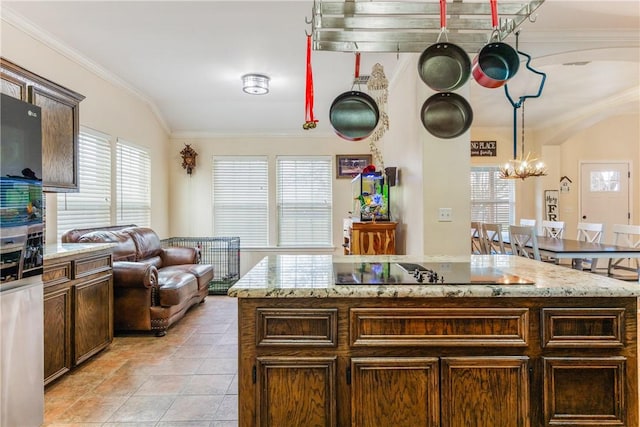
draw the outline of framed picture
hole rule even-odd
[[[362,155],[358,154],[356,155],[336,155],[336,178],[352,178],[358,174],[361,173],[364,168],[372,163],[372,154],[364,154]]]

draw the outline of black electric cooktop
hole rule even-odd
[[[534,281],[504,272],[494,267],[474,266],[467,262],[429,263],[416,264],[412,263],[378,262],[344,263],[334,262],[333,267],[336,285],[389,285],[418,284],[473,285],[486,285],[490,284],[505,285],[533,285]]]

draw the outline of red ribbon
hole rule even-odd
[[[314,102],[313,84],[313,80],[311,62],[311,35],[307,35],[307,50],[306,73],[305,107],[305,118],[306,122],[303,126],[304,129],[315,128],[315,124],[319,121],[314,118],[313,108]]]
[[[496,29],[498,28],[498,17],[497,4],[497,0],[490,0],[492,23],[493,28]]]

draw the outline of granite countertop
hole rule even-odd
[[[574,270],[568,267],[506,255],[474,255],[465,257],[443,256],[405,256],[399,255],[375,256],[286,255],[270,255],[262,260],[229,289],[228,295],[240,298],[306,298],[349,297],[360,298],[445,297],[450,298],[467,297],[640,297],[640,283],[613,279],[599,274]],[[336,285],[333,272],[333,262],[359,263],[372,261],[379,262],[445,263],[470,262],[471,266],[497,270],[529,280],[535,284],[505,284],[495,285],[473,284],[457,285],[435,284],[355,285]]]
[[[44,260],[48,261],[67,256],[88,253],[113,247],[115,243],[58,243],[56,244],[45,244],[44,249]]]

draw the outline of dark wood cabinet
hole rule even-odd
[[[636,426],[638,421],[637,299],[632,297],[588,298],[313,298],[239,298],[239,423],[240,427],[305,425],[366,427],[391,426],[459,427],[476,426],[508,427],[595,426]]]
[[[336,357],[323,358],[303,357],[262,357],[257,359],[257,388],[259,392],[259,404],[255,426],[300,427],[300,419],[304,420],[304,425],[315,426],[336,426]],[[292,396],[304,396],[304,399],[293,399]]]
[[[43,191],[58,192],[67,192],[78,191],[78,149],[79,127],[79,104],[85,97],[21,67],[4,58],[0,58],[0,68],[1,92],[6,94],[41,107],[42,111],[43,165]]]
[[[44,347],[45,385],[56,379],[108,346],[113,341],[113,305],[112,260],[111,249],[102,249],[45,260],[43,276],[44,286]]]
[[[44,378],[45,384],[63,375],[72,368],[71,353],[71,287],[67,287],[53,291],[49,291],[45,290],[44,297]]]

